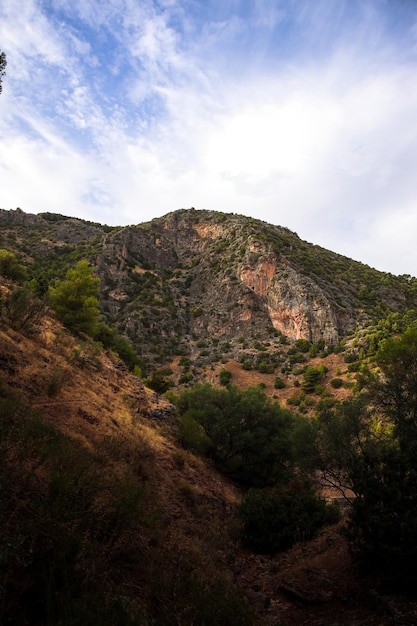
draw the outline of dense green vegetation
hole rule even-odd
[[[4,249],[0,249],[0,276],[2,276],[18,282],[22,282],[27,277],[26,270],[23,265],[19,263],[17,257],[12,251]]]
[[[220,470],[248,490],[240,508],[240,513],[243,523],[243,541],[255,551],[272,554],[289,548],[294,542],[311,538],[322,526],[337,520],[337,511],[317,496],[307,475],[300,480],[300,460],[297,456],[297,442],[305,427],[305,419],[294,415],[270,401],[260,387],[252,387],[243,391],[230,385],[226,388],[213,388],[210,384],[198,384],[175,398],[180,415],[180,434],[183,445],[212,458]]]
[[[208,384],[197,384],[192,388],[181,393],[177,402],[183,425],[182,434],[184,444],[199,448],[200,439],[193,440],[187,436],[187,429],[194,422],[193,433],[200,432],[200,437],[206,451],[213,459],[220,469],[241,483],[249,486],[273,484],[282,480],[286,477],[291,466],[291,449],[290,440],[293,418],[289,411],[270,401],[263,390],[257,386],[242,391],[231,385],[226,388],[215,388]]]
[[[311,468],[319,468],[328,483],[346,493],[352,492],[349,535],[359,555],[367,566],[375,568],[389,581],[409,590],[413,589],[417,581],[417,526],[415,516],[417,501],[417,329],[409,329],[400,337],[386,340],[375,357],[380,370],[373,374],[368,371],[364,376],[362,390],[356,397],[332,407],[323,406],[316,419],[307,426],[308,433],[305,438],[304,459],[310,456]]]
[[[212,458],[220,470],[248,489],[240,509],[244,527],[243,540],[256,551],[271,553],[288,548],[293,542],[309,538],[323,525],[335,520],[335,511],[315,495],[309,477],[319,470],[327,484],[338,489],[350,501],[349,536],[360,558],[390,582],[411,590],[417,582],[417,525],[415,521],[417,500],[417,329],[409,328],[400,337],[385,339],[374,358],[375,369],[361,368],[355,394],[350,400],[340,403],[322,402],[317,405],[316,417],[309,420],[291,414],[270,401],[259,387],[240,390],[230,384],[225,388],[214,388],[207,384],[199,384],[181,393],[176,399],[180,417],[180,433],[184,445]],[[313,368],[309,366],[304,371],[304,392],[312,394],[325,371],[325,367]],[[339,387],[342,380],[332,379],[333,387]]]
[[[287,550],[296,542],[302,542],[311,539],[322,527],[336,522],[340,516],[337,506],[330,506],[315,494],[309,486],[298,483],[293,483],[284,487],[268,490],[250,489],[244,497],[240,509],[240,514],[244,524],[243,539],[244,544],[260,554],[273,554]]]

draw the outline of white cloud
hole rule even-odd
[[[47,19],[38,9],[37,4],[34,0],[29,0],[18,4],[12,0],[4,0],[0,13],[0,39],[2,43],[2,48],[8,51],[9,56],[8,63],[12,63],[14,79],[24,79],[29,77],[25,72],[25,64],[20,57],[24,56],[27,62],[31,57],[36,57],[37,63],[40,56],[45,62],[52,64],[61,64],[65,57],[60,39]],[[16,57],[19,62],[13,63]]]
[[[240,2],[225,2],[204,22],[198,24],[188,2],[116,0],[105,1],[55,0],[50,4],[60,11],[51,17],[36,0],[27,0],[22,10],[11,0],[5,0],[0,11],[0,40],[8,55],[8,71],[0,104],[0,206],[35,211],[56,211],[115,224],[143,221],[178,208],[192,206],[247,214],[294,229],[305,239],[392,272],[417,274],[417,261],[410,233],[415,225],[417,185],[413,169],[417,147],[417,69],[410,58],[395,52],[396,41],[388,36],[380,2],[355,3],[361,11],[349,14],[352,3],[343,1],[336,8],[331,1],[278,3],[270,0],[255,0],[251,22],[239,12]],[[316,50],[311,45],[319,34],[327,42],[316,58],[306,53]],[[249,36],[269,31],[270,38],[252,42]],[[301,34],[299,48],[292,48]],[[281,37],[287,44],[280,50]]]

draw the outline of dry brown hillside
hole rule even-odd
[[[96,577],[109,597],[127,597],[138,614],[156,616],[158,623],[172,623],[176,614],[183,624],[194,623],[200,612],[195,596],[223,595],[232,603],[241,604],[227,560],[232,544],[230,537],[235,524],[233,510],[239,499],[239,491],[208,465],[177,446],[173,407],[144,387],[139,379],[129,374],[116,357],[99,351],[89,340],[74,339],[52,318],[46,316],[37,332],[28,337],[3,326],[0,331],[0,381],[4,400],[15,399],[18,391],[18,404],[32,407],[70,439],[76,447],[86,450],[97,467],[91,475],[99,471],[107,474],[116,494],[128,485],[143,488],[141,521],[122,522],[117,518],[118,531],[104,540],[94,537],[94,520],[88,530],[88,550],[95,552],[90,564],[86,564],[87,555],[80,551],[79,576]],[[2,591],[4,606],[12,613],[13,603],[27,602],[36,586],[36,572],[16,565],[15,580],[10,573],[8,583]],[[22,469],[30,464],[41,499],[46,498],[51,460],[42,458],[42,452],[36,459],[22,461]],[[9,542],[14,536],[12,520],[4,526],[3,542]],[[31,494],[25,493],[23,483],[14,498],[23,498],[25,507],[30,507]],[[8,453],[15,473],[19,471],[18,451]],[[44,623],[26,615],[22,613],[19,624]],[[9,509],[10,516],[18,516],[23,508],[17,504]],[[39,532],[25,519],[25,535]],[[106,502],[93,503],[106,516]],[[105,499],[110,495],[99,491],[97,497]],[[98,571],[105,561],[108,571]]]
[[[48,314],[29,337],[3,324],[0,329],[0,368],[3,445],[1,449],[2,481],[9,480],[7,503],[2,495],[2,561],[1,612],[6,624],[170,624],[179,626],[260,624],[267,626],[313,624],[382,625],[417,623],[415,607],[379,596],[373,589],[373,582],[359,577],[339,526],[327,530],[315,540],[274,558],[255,556],[240,548],[235,507],[242,493],[211,466],[178,446],[174,408],[162,397],[145,388],[139,378],[131,376],[115,355],[103,352],[89,340],[72,337]],[[42,426],[18,438],[18,419],[26,419],[25,405],[37,410],[45,420],[66,436],[65,442]],[[238,385],[255,382],[243,379],[242,369],[232,372]],[[59,457],[54,445],[70,452],[71,458]],[[86,504],[87,520],[77,503],[81,497]],[[7,406],[14,406],[14,414],[7,413]]]

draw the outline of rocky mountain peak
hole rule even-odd
[[[109,323],[129,339],[145,360],[157,366],[176,354],[194,354],[198,343],[205,343],[208,353],[214,352],[219,341],[227,342],[231,355],[238,357],[243,336],[247,344],[259,340],[268,342],[272,350],[278,349],[283,337],[290,342],[305,338],[312,343],[336,344],[352,330],[392,311],[403,311],[417,306],[417,281],[408,277],[397,277],[374,270],[362,264],[304,241],[286,227],[272,225],[245,216],[205,210],[183,209],[141,224],[117,228],[51,214],[29,215],[20,210],[0,212],[3,246],[25,254],[32,264],[34,275],[45,274],[49,282],[60,278],[77,259],[86,258],[93,264],[101,282],[100,304],[103,314]]]

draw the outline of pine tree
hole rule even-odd
[[[64,324],[68,328],[74,332],[94,336],[97,331],[100,311],[98,305],[98,296],[100,279],[93,276],[93,270],[86,259],[78,262],[75,268],[68,270],[65,280],[57,282],[55,286],[50,289],[50,299],[51,305],[57,316]]]

